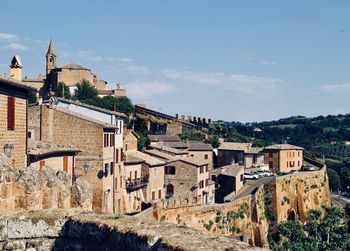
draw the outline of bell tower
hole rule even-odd
[[[50,40],[50,41],[47,53],[46,54],[46,75],[49,75],[51,71],[51,70],[56,68],[56,55],[52,44],[52,40]]]

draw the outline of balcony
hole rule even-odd
[[[126,182],[126,188],[127,192],[131,192],[139,189],[144,187],[148,184],[149,180],[149,176],[143,176],[143,177],[136,179],[130,180],[129,178]]]

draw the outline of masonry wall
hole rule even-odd
[[[103,137],[104,131],[103,127],[92,122],[69,115],[57,110],[52,109],[44,105],[40,106],[34,106],[29,108],[29,128],[34,132],[36,140],[40,134],[40,120],[42,125],[41,134],[41,140],[51,142],[56,144],[69,145],[76,147],[82,151],[75,157],[75,176],[79,177],[91,184],[93,191],[93,210],[97,212],[113,212],[114,203],[113,198],[113,175],[105,175],[104,164],[113,162],[113,152],[112,148],[107,152],[103,147]],[[86,174],[83,166],[88,165],[88,171]],[[106,197],[105,193],[109,189],[112,191]],[[104,159],[104,153],[106,153],[106,159]]]
[[[155,192],[155,200],[157,200],[165,198],[164,179],[164,166],[158,166],[150,167],[146,166],[149,170],[149,181],[147,186],[146,189],[147,196],[146,197],[148,202],[152,202],[152,192]],[[159,190],[161,195],[159,198]]]
[[[193,198],[197,198],[198,194],[198,184],[197,167],[180,161],[176,161],[167,165],[168,166],[175,166],[175,175],[165,174],[165,180],[164,178],[165,188],[168,184],[172,184],[174,187],[174,197],[180,197],[192,199]]]
[[[63,69],[59,72],[55,73],[52,74],[57,74],[57,83],[59,82],[63,82],[67,85],[69,86],[74,85],[79,82],[80,82],[84,79],[90,82],[90,83],[94,83],[94,77],[92,73],[88,70],[83,70],[85,69],[79,70],[72,69],[74,70],[67,69]]]
[[[189,155],[201,160],[208,161],[209,165],[209,170],[212,170],[213,168],[213,152],[211,151],[189,151]],[[208,156],[207,157],[207,158],[204,157]]]
[[[6,95],[0,94],[0,116],[1,120],[0,127],[0,151],[3,152],[5,144],[12,143],[14,147],[12,151],[11,160],[16,168],[22,168],[26,167],[27,163],[26,154],[26,148],[27,144],[26,141],[27,133],[26,129],[27,121],[26,123],[27,109],[27,103],[26,99],[15,97],[15,130],[8,130],[7,125],[7,104],[8,96]]]

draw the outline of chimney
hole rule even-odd
[[[23,66],[20,57],[17,55],[16,55],[12,58],[10,66],[10,77],[18,81],[22,81],[22,70]]]
[[[177,114],[175,114],[176,121],[177,120],[179,119],[179,115]]]
[[[191,116],[188,116],[188,122],[191,122],[192,118]]]

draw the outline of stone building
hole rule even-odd
[[[136,151],[137,149],[138,140],[139,136],[137,134],[133,129],[127,128],[125,130],[124,128],[123,143],[123,149],[126,151]]]
[[[151,149],[155,149],[159,151],[173,156],[177,158],[180,158],[187,157],[189,153],[187,150],[181,150],[174,148],[165,146],[161,144],[157,145],[151,145],[150,147]]]
[[[276,144],[264,148],[265,160],[269,165],[269,169],[275,173],[281,172],[282,173],[288,173],[292,171],[300,170],[303,166],[303,148],[301,147],[288,144]]]
[[[28,104],[27,99],[30,91],[34,91],[33,88],[21,82],[11,78],[7,78],[1,75],[0,76],[0,116],[2,120],[0,124],[0,144],[1,152],[11,159],[13,165],[17,168],[22,168],[27,166],[27,110]]]
[[[69,88],[71,93],[74,93],[77,84],[83,80],[89,81],[92,85],[96,87],[99,92],[101,96],[111,95],[118,96],[126,96],[126,92],[121,85],[117,85],[117,89],[108,89],[106,81],[99,78],[97,74],[94,73],[89,69],[73,62],[61,66],[57,66],[57,58],[55,50],[52,41],[50,41],[46,55],[46,70],[45,75],[39,75],[38,78],[30,78],[26,77],[20,80],[29,85],[39,90],[43,88],[47,91],[54,91],[56,88],[58,83],[62,82],[66,84]],[[14,74],[21,76],[22,74],[22,68],[23,66],[18,56],[16,56],[16,61],[20,63],[16,65],[11,62],[11,69],[14,69]]]
[[[211,180],[215,182],[215,203],[223,203],[227,201],[230,201],[230,197],[234,195],[243,187],[244,175],[244,166],[236,164],[232,164],[230,165],[217,168],[210,172]]]
[[[246,143],[226,142],[222,142],[218,149],[218,165],[221,166],[230,165],[236,163],[242,165],[246,168],[255,167],[261,167],[264,163],[264,153],[262,148],[252,147],[252,143]]]
[[[114,210],[114,194],[116,190],[114,187],[114,181],[116,177],[121,177],[120,173],[114,171],[121,169],[114,166],[121,165],[122,129],[122,124],[118,126],[119,120],[110,120],[114,116],[113,112],[101,111],[90,109],[83,115],[83,110],[88,107],[71,105],[70,108],[55,105],[51,102],[48,104],[37,105],[29,108],[29,130],[32,134],[34,139],[48,142],[56,144],[69,145],[80,149],[81,151],[75,159],[74,179],[78,177],[90,183],[93,191],[93,209],[98,212],[103,212],[112,213]],[[110,121],[114,122],[113,124],[102,121],[103,116]],[[94,113],[98,114],[92,119]],[[80,109],[81,113],[76,111]],[[121,140],[115,140],[119,137]]]
[[[165,198],[164,183],[164,168],[165,162],[156,158],[136,150],[125,151],[126,157],[124,163],[125,181],[126,179],[125,188],[125,208],[127,213],[131,213],[140,211],[150,204]]]
[[[194,141],[190,141],[186,144],[188,144],[188,148],[189,156],[202,160],[210,162],[209,163],[209,170],[212,170],[213,168],[213,149],[211,145],[211,144],[200,142]]]
[[[214,188],[214,184],[210,181],[209,172],[209,162],[201,160],[191,157],[186,157],[168,162],[165,167],[165,179],[164,184],[166,188],[166,198],[172,198],[170,197],[192,200],[196,200],[200,204],[213,203],[215,199]]]
[[[64,172],[68,174],[72,183],[72,178],[74,174],[74,161],[75,155],[81,151],[77,148],[72,147],[68,145],[58,145],[41,141],[37,141],[29,139],[28,142],[28,157],[30,166],[37,169],[41,169],[47,166],[51,168],[56,171],[60,171]]]

